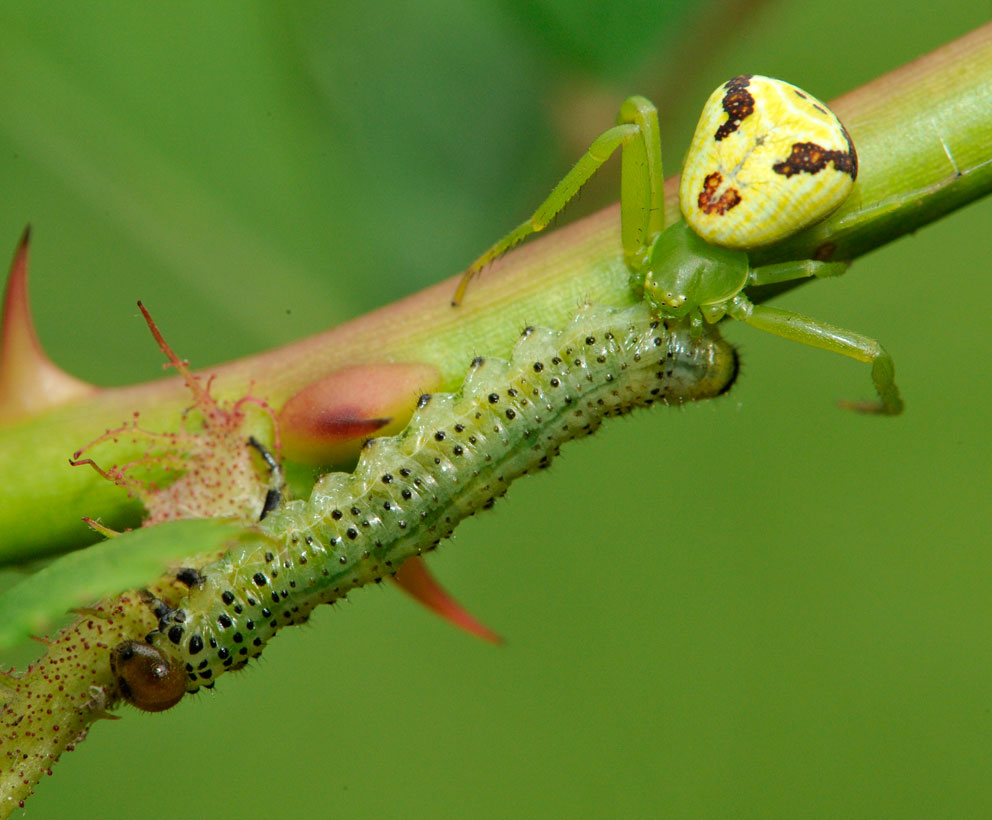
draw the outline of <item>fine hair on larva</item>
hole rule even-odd
[[[492,505],[518,476],[546,467],[564,442],[595,432],[604,418],[656,403],[673,405],[721,394],[733,383],[737,370],[737,354],[712,326],[692,329],[687,321],[665,325],[644,302],[621,308],[583,306],[562,331],[528,326],[514,347],[511,360],[481,356],[471,362],[460,392],[422,395],[409,425],[399,436],[368,440],[353,473],[329,473],[318,480],[308,500],[284,501],[258,524],[258,536],[243,542],[216,561],[189,573],[189,593],[173,607],[161,607],[159,626],[142,641],[128,641],[112,649],[111,664],[122,697],[142,709],[161,710],[179,701],[185,692],[213,686],[220,673],[243,668],[281,627],[304,622],[316,605],[333,602],[355,588],[396,572],[405,559],[434,549],[465,518]]]

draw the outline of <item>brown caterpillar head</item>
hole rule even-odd
[[[110,665],[121,695],[126,701],[143,710],[151,712],[163,711],[177,704],[186,692],[186,673],[181,664],[169,659],[158,649],[150,644],[134,641],[127,641],[118,645],[111,651]]]

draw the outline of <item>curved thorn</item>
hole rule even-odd
[[[279,428],[283,437],[284,453],[289,459],[312,465],[324,465],[341,463],[356,456],[361,446],[373,435],[395,435],[408,423],[416,407],[417,397],[438,387],[442,380],[436,367],[423,363],[378,363],[350,366],[329,373],[306,386],[288,399],[278,414]]]
[[[70,375],[54,364],[43,350],[31,318],[28,289],[28,252],[31,229],[29,225],[23,233],[12,262],[4,296],[2,314],[2,332],[0,336],[0,421],[17,419],[95,392],[97,388]]]
[[[408,594],[454,626],[490,643],[497,645],[504,643],[504,639],[477,620],[460,605],[440,584],[428,570],[425,562],[420,557],[413,557],[406,560],[393,577],[396,583]]]

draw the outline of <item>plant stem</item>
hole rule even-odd
[[[419,362],[436,366],[442,375],[442,389],[456,388],[469,361],[480,352],[506,357],[521,328],[529,324],[562,327],[582,301],[622,306],[634,301],[619,242],[619,209],[615,206],[531,243],[501,259],[473,283],[463,304],[455,310],[449,304],[457,280],[453,278],[324,333],[257,356],[207,369],[217,398],[237,398],[252,392],[277,409],[298,390],[342,367],[364,363]],[[826,221],[754,256],[756,264],[806,257],[853,259],[945,215],[992,190],[992,25],[988,25],[835,101],[833,108],[849,128],[859,153],[861,169],[855,191],[846,204]],[[5,496],[0,512],[0,554],[5,562],[17,562],[81,546],[95,538],[79,519],[88,514],[115,528],[138,522],[138,505],[92,471],[68,466],[71,452],[140,411],[143,427],[175,431],[190,400],[180,379],[170,379],[131,387],[107,389],[0,427],[0,480]],[[666,183],[667,220],[678,220],[677,179]],[[113,456],[121,462],[141,456],[140,450],[122,440]],[[774,292],[752,294],[757,302]]]

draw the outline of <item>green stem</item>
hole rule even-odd
[[[533,323],[562,327],[582,301],[624,306],[633,301],[620,244],[619,209],[615,206],[532,243],[497,262],[474,282],[465,301],[457,310],[450,307],[456,277],[324,333],[264,354],[209,369],[215,397],[240,397],[251,391],[277,409],[298,390],[343,366],[374,362],[411,361],[431,363],[441,371],[444,389],[455,389],[469,360],[478,353],[506,356],[522,327]],[[992,28],[990,24],[837,100],[833,106],[853,136],[862,163],[857,185],[848,203],[830,219],[760,254],[757,264],[804,257],[852,259],[939,218],[992,190]],[[0,482],[5,495],[0,511],[0,554],[10,563],[81,546],[95,537],[79,520],[87,514],[115,527],[137,522],[138,507],[117,488],[88,469],[69,467],[69,455],[106,429],[116,427],[138,411],[148,429],[175,430],[190,397],[180,380],[176,379],[108,390],[0,427]],[[668,219],[678,219],[675,179],[665,186]],[[114,456],[121,462],[141,455],[137,448],[122,441]],[[757,302],[771,293],[752,294]]]

